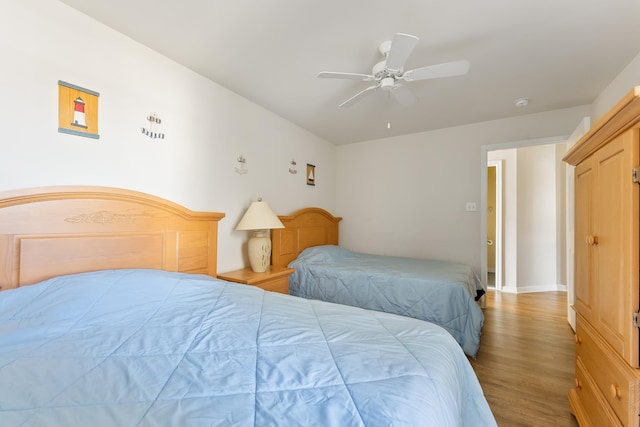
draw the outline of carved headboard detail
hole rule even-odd
[[[46,187],[5,192],[0,194],[0,289],[4,290],[26,285],[59,275],[106,269],[133,268],[150,268],[193,273],[200,273],[215,276],[217,272],[217,244],[218,222],[224,217],[223,213],[194,212],[172,202],[150,195],[134,191],[107,187],[65,186],[61,187]]]

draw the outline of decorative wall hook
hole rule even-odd
[[[236,160],[237,161],[237,165],[238,166],[234,167],[235,172],[242,175],[243,174],[245,174],[249,171],[245,167],[246,160],[244,156],[240,155]]]
[[[146,119],[149,123],[149,128],[142,128],[142,133],[148,136],[153,139],[164,139],[165,136],[164,133],[159,133],[158,128],[162,121],[157,115],[156,113],[151,113]]]
[[[297,174],[297,170],[296,166],[297,164],[294,159],[293,161],[292,159],[291,164],[292,165],[289,169],[289,173],[293,174]]]

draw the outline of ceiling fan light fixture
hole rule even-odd
[[[383,78],[380,82],[380,88],[383,90],[389,91],[393,89],[395,84],[395,79],[392,77],[385,77],[387,78]]]

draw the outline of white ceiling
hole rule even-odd
[[[589,104],[640,51],[640,0],[398,0],[394,1],[362,0],[63,0],[61,1],[335,144],[344,144],[580,105]],[[339,104],[369,86],[369,82],[316,78],[319,71],[339,71],[370,74],[372,65],[381,60],[377,46],[399,32],[416,35],[421,39],[404,67],[408,69],[462,59],[470,60],[470,72],[464,76],[407,83],[419,99],[417,106],[403,108],[385,92],[377,91],[351,107],[339,108]],[[531,101],[526,108],[515,108],[513,100],[527,96]]]

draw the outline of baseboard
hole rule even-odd
[[[553,291],[566,292],[567,290],[566,285],[556,284],[557,285],[535,286],[526,286],[522,287],[512,286],[502,286],[502,292],[511,293],[525,293],[546,292]]]

